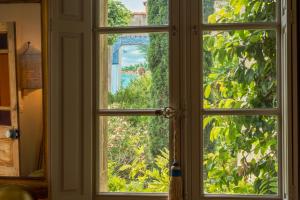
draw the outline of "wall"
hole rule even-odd
[[[42,124],[42,89],[37,90],[29,90],[23,91],[19,98],[20,110],[20,116],[19,114],[21,137],[20,141],[21,175],[26,176],[36,168],[41,141],[41,135],[43,127]],[[16,41],[17,51],[19,54],[24,51],[24,46],[29,40],[33,48],[40,51],[41,49],[41,27],[40,4],[36,4],[28,3],[24,4],[20,3],[21,4],[0,4],[0,21],[12,21],[16,22]]]

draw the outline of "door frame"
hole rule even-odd
[[[33,177],[0,177],[0,185],[6,185],[10,184],[24,186],[34,194],[35,194],[37,198],[47,198],[48,196],[49,166],[49,157],[50,159],[48,148],[49,135],[48,118],[49,120],[48,113],[48,108],[49,108],[48,104],[50,96],[48,94],[48,72],[49,50],[48,52],[49,46],[49,11],[48,13],[49,7],[49,1],[47,0],[1,0],[0,4],[15,3],[41,3],[41,15],[42,49],[42,66],[43,88],[43,137],[45,138],[44,169],[44,177],[35,178]]]

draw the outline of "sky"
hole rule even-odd
[[[146,0],[120,0],[128,9],[134,12],[140,12],[145,10],[144,7],[143,2]]]

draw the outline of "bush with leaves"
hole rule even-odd
[[[151,119],[153,117],[141,116],[137,117],[131,116],[125,117],[108,117],[108,187],[110,192],[167,192],[169,178],[168,173],[169,153],[167,149],[160,150],[157,155],[153,156],[150,144]],[[115,94],[110,96],[110,102],[111,108],[139,108],[145,106],[151,102],[151,94],[150,90],[152,83],[151,74],[148,70],[144,75],[130,82],[127,88],[122,88]]]
[[[132,16],[132,15],[131,11],[127,8],[126,9],[125,5],[118,0],[108,0],[108,20],[107,22],[108,26],[115,27],[125,26],[129,24],[131,20]],[[114,34],[109,36],[108,41],[109,44],[112,45],[116,42],[118,35],[116,34]]]
[[[145,146],[140,147],[135,149],[135,154],[132,161],[126,164],[118,164],[115,162],[109,162],[109,166],[108,170],[109,174],[109,182],[108,184],[111,192],[168,192],[169,176],[168,166],[169,162],[169,153],[167,149],[161,150],[160,154],[153,160],[151,165],[145,161],[144,157],[145,151]]]
[[[278,194],[278,135],[277,124],[279,119],[274,116],[206,116],[203,121],[204,135],[204,189],[206,193],[245,194]],[[230,30],[228,31],[213,31],[204,33],[203,44],[204,53],[203,57],[204,77],[204,105],[206,109],[217,108],[221,109],[236,108],[273,108],[278,106],[276,72],[276,33],[271,30]],[[154,192],[167,191],[168,185],[168,162],[169,158],[167,150],[160,151],[168,147],[168,123],[156,118],[150,120],[146,117],[111,118],[109,142],[110,146],[109,165],[109,185],[110,191]],[[120,90],[117,94],[109,96],[113,106],[120,108],[162,107],[168,105],[168,37],[163,34],[150,34],[150,44],[148,48],[148,64],[151,75],[149,74],[131,82],[129,86]],[[218,1],[204,0],[205,12],[205,20],[209,23],[262,22],[275,20],[276,0],[255,1],[249,0],[224,0],[222,6],[215,10],[210,8],[217,6]],[[148,24],[166,24],[168,20],[167,13],[168,6],[166,0],[148,0]]]
[[[155,33],[150,35],[150,44],[148,48],[148,58],[149,68],[152,74],[152,84],[151,89],[152,103],[151,107],[156,108],[161,108],[165,107],[169,105],[169,84],[168,80],[169,74],[168,75],[169,67],[169,44],[169,39],[167,34],[159,34]],[[162,148],[168,148],[169,140],[169,130],[168,121],[161,118],[155,118],[151,120],[150,135],[151,151],[154,157],[157,155]],[[148,24],[168,24],[168,0],[147,0],[148,18]]]
[[[278,190],[278,133],[277,126],[278,120],[276,116],[209,116],[204,119],[203,125],[204,129],[204,188],[206,193],[247,194],[276,194]],[[203,40],[204,58],[204,107],[208,109],[267,108],[274,108],[278,106],[277,100],[276,51],[276,32],[272,30],[231,30],[227,31],[217,31],[205,32]],[[259,1],[245,0],[227,0],[224,5],[208,17],[208,23],[260,22],[275,20],[276,0]]]

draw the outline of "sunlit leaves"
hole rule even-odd
[[[161,150],[159,155],[155,158],[152,166],[145,163],[143,156],[145,152],[143,146],[137,150],[134,159],[130,163],[126,164],[119,163],[113,162],[109,162],[108,170],[109,174],[109,188],[111,192],[164,192],[168,191],[169,183],[169,170],[168,166],[169,164],[169,151],[166,149]],[[119,164],[121,167],[117,168]]]
[[[209,108],[272,108],[277,106],[277,100],[276,89],[277,85],[276,74],[276,42],[276,37],[273,31],[268,31],[239,30],[235,31],[219,31],[205,32],[203,40],[204,56],[204,97],[210,105]]]
[[[209,193],[242,194],[275,194],[278,189],[278,182],[277,175],[278,171],[277,160],[277,130],[276,125],[277,121],[275,117],[259,116],[206,116],[203,121],[205,150],[204,148],[204,161],[205,191]]]
[[[274,21],[276,17],[276,0],[263,0],[265,1],[257,0],[218,0],[220,1],[203,0],[204,18],[204,22],[211,23],[225,23],[248,22],[267,22]],[[212,14],[209,15],[204,11],[209,10]]]

